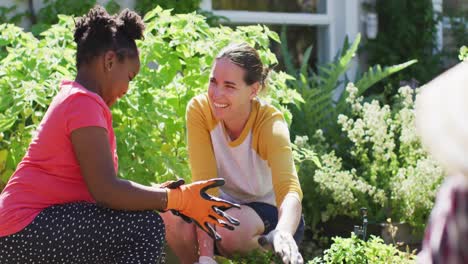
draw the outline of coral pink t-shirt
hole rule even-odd
[[[75,156],[71,139],[71,132],[81,127],[97,126],[107,129],[116,172],[118,164],[116,152],[116,145],[114,132],[112,126],[112,118],[110,110],[100,96],[86,89],[76,82],[70,81],[63,81],[59,92],[52,101],[46,113],[38,127],[36,136],[32,140],[25,155],[0,196],[0,237],[9,235],[20,231],[33,221],[33,220],[43,209],[53,205],[82,201],[95,203],[88,189],[81,174],[79,164]]]

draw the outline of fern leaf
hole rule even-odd
[[[291,54],[290,54],[287,42],[287,38],[286,34],[287,30],[286,26],[283,26],[280,35],[280,37],[282,45],[280,45],[282,54],[284,59],[284,63],[286,68],[287,73],[294,76],[295,78],[297,75],[297,71],[294,66]]]
[[[336,88],[337,87],[337,83],[341,75],[345,73],[349,67],[350,66],[350,62],[357,50],[358,46],[360,42],[360,35],[359,33],[353,43],[341,58],[335,63],[334,62],[335,67],[327,78],[324,89],[328,90],[332,90]]]
[[[379,64],[369,69],[356,84],[356,86],[359,90],[358,95],[360,95],[366,91],[370,87],[381,80],[408,67],[416,63],[418,60],[412,60],[401,64],[385,67],[383,70]]]
[[[312,45],[308,47],[304,53],[303,60],[300,69],[301,74],[306,75],[307,73],[308,66],[308,62],[310,58],[313,45],[312,47]]]

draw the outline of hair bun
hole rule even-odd
[[[89,11],[87,15],[79,18],[75,24],[75,28],[74,39],[76,43],[80,43],[84,38],[112,39],[113,28],[115,27],[115,21],[107,12],[103,7],[97,5]]]
[[[134,40],[137,39],[142,39],[143,37],[143,32],[145,28],[145,26],[140,16],[135,12],[129,10],[129,9],[125,9],[118,15],[116,20],[118,24],[117,25],[118,31],[119,31],[124,34],[129,38]]]

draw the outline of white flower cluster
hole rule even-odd
[[[438,187],[441,183],[442,178],[440,177],[445,173],[442,169],[434,160],[429,157],[425,157],[417,161],[416,165],[404,168],[400,168],[392,181],[391,186],[392,195],[391,199],[399,204],[398,210],[400,210],[399,214],[401,215],[400,221],[405,221],[416,226],[425,222],[427,217],[426,212],[428,212],[432,209],[435,195]]]
[[[328,206],[327,211],[322,213],[322,221],[339,214],[356,215],[360,206],[369,203],[389,209],[392,219],[406,221],[414,225],[418,225],[426,221],[426,217],[432,207],[435,196],[435,191],[440,183],[443,175],[441,167],[422,149],[415,130],[414,115],[414,99],[416,91],[407,86],[399,89],[399,93],[396,98],[398,102],[392,108],[388,105],[381,106],[378,101],[364,102],[363,97],[357,97],[358,89],[351,82],[346,88],[348,95],[346,101],[351,107],[351,113],[347,115],[339,115],[338,122],[344,133],[352,143],[349,153],[353,162],[352,167],[347,169],[342,168],[342,161],[333,151],[321,157],[322,167],[316,171],[314,178],[324,195],[330,195],[335,204]]]
[[[334,201],[343,207],[336,207],[331,204],[327,205],[327,210],[322,212],[321,216],[321,220],[325,222],[330,218],[338,214],[340,214],[356,216],[358,211],[353,209],[360,206],[358,197],[368,194],[383,205],[385,201],[385,194],[356,175],[356,169],[346,170],[342,170],[342,166],[341,159],[337,157],[334,152],[322,156],[322,168],[316,172],[314,176],[314,181],[318,183],[321,193],[332,196]]]

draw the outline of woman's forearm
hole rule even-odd
[[[199,251],[200,256],[204,256],[213,257],[214,255],[214,240],[210,237],[202,230],[200,228],[196,228],[197,238],[198,239]]]
[[[294,193],[288,193],[285,197],[282,203],[278,209],[279,216],[278,223],[275,229],[285,231],[293,235],[295,233],[300,221],[302,212],[302,206],[298,195]]]
[[[134,182],[122,179],[116,179],[112,183],[102,187],[100,191],[95,193],[94,198],[98,204],[117,210],[164,210],[167,206],[167,194],[164,189],[160,188],[145,186]]]

